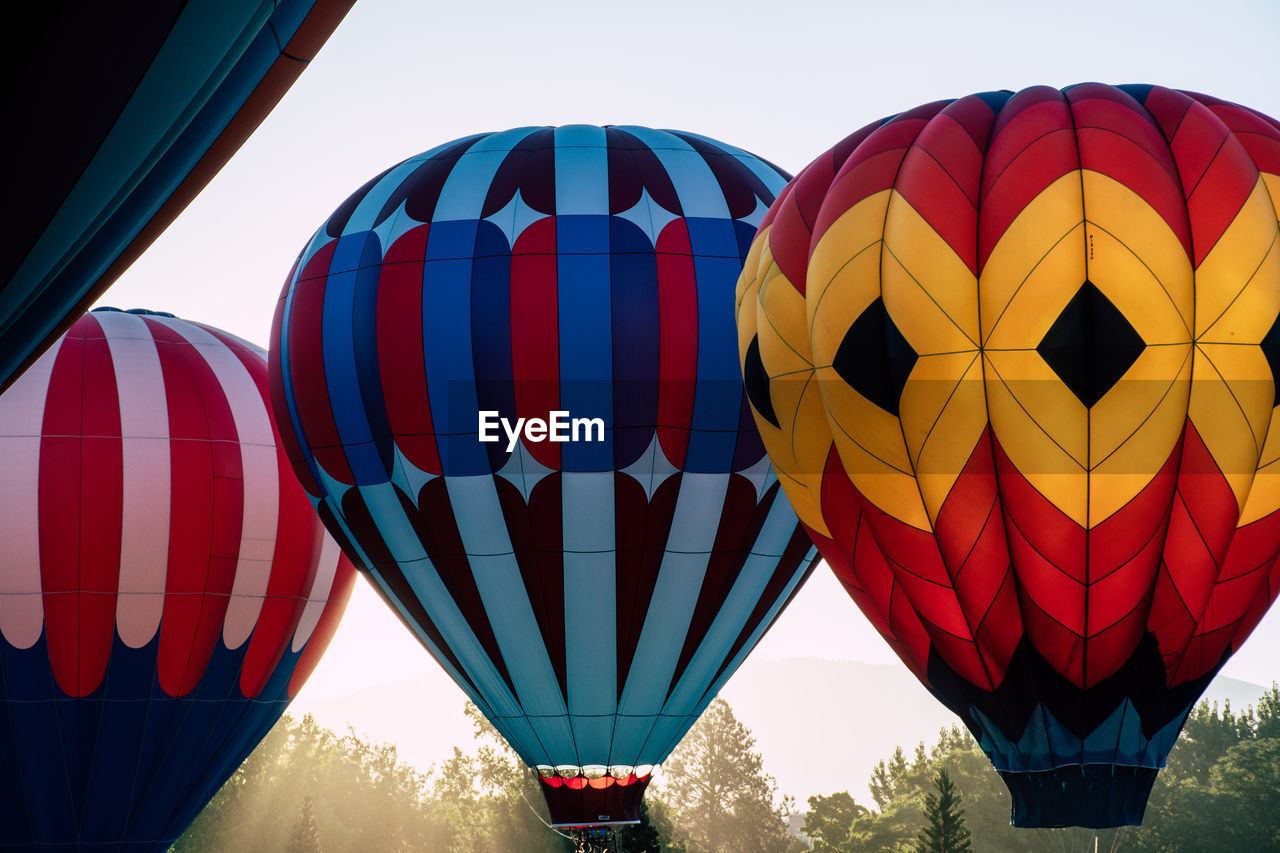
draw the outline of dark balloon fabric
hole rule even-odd
[[[800,517],[855,601],[916,675],[969,726],[1013,792],[1014,824],[1108,826],[1139,823],[1153,781],[1199,693],[1257,623],[1280,588],[1280,434],[1274,369],[1280,365],[1280,245],[1280,124],[1248,108],[1157,86],[1084,85],[987,93],[925,105],[859,130],[815,161],[780,195],[759,232],[739,288],[739,345],[750,397],[766,445]]]
[[[0,90],[4,131],[0,136],[0,162],[7,164],[5,202],[0,207],[0,388],[4,387],[132,263],[218,171],[280,99],[352,5],[351,0],[148,0],[123,7],[114,3],[34,3],[6,21],[9,48]]]
[[[756,226],[786,179],[776,168],[745,152],[693,134],[631,127],[526,128],[459,139],[389,169],[343,203],[305,249],[280,299],[272,340],[273,399],[292,460],[327,524],[419,638],[528,764],[539,767],[554,820],[565,824],[634,817],[651,767],[664,759],[783,608],[812,565],[812,549],[770,469],[746,404],[734,347],[733,288]],[[512,447],[495,418],[548,418],[565,411],[565,442],[519,438]],[[480,412],[494,412],[493,443],[479,441]],[[597,438],[572,420],[598,421]]]
[[[320,524],[276,439],[270,413],[265,352],[215,329],[154,313],[97,311],[83,316],[0,397],[0,463],[7,479],[0,495],[0,534],[5,544],[5,565],[0,577],[0,848],[6,851],[97,850],[137,853],[166,850],[271,727],[310,673],[335,630],[354,581],[355,570]]]

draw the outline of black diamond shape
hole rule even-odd
[[[750,342],[743,365],[744,383],[748,399],[757,412],[775,427],[779,427],[779,422],[774,409],[769,391],[769,378],[763,366],[759,350],[759,338],[757,334]]]
[[[1260,344],[1261,348],[1271,370],[1275,392],[1273,406],[1280,406],[1280,315],[1276,320]]]
[[[899,402],[905,384],[918,356],[887,314],[882,299],[876,298],[855,321],[846,333],[837,351],[832,365],[837,374],[848,384],[876,405],[895,416],[899,415]]]
[[[1095,285],[1086,280],[1059,316],[1038,346],[1037,351],[1051,368],[1086,407],[1091,407],[1107,393],[1133,364],[1145,348],[1145,343],[1125,317]]]

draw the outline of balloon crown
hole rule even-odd
[[[139,308],[129,309],[121,309],[109,306],[101,306],[90,310],[93,312],[107,312],[128,313],[138,315],[156,316],[177,319],[175,315],[169,312],[157,311]]]

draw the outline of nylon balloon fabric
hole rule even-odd
[[[7,478],[0,496],[0,530],[7,554],[0,593],[0,847],[7,851],[89,849],[136,852],[166,850],[267,732],[310,673],[336,627],[354,582],[355,570],[324,530],[280,449],[269,409],[265,352],[216,329],[157,313],[99,310],[82,317],[0,397],[0,461]]]
[[[739,346],[750,398],[769,454],[804,525],[855,601],[906,664],[971,730],[1012,791],[1015,826],[1105,826],[1140,823],[1150,787],[1195,700],[1276,597],[1280,529],[1275,367],[1280,359],[1280,255],[1276,240],[1280,182],[1280,126],[1266,115],[1212,98],[1150,85],[1090,85],[986,93],[924,105],[861,129],[813,162],[782,193],[760,228],[738,288]]]
[[[35,3],[8,20],[7,73],[0,82],[0,107],[7,130],[0,138],[0,159],[11,165],[0,226],[0,389],[6,386],[146,249],[213,177],[278,102],[351,7],[351,0],[147,0],[122,9],[116,4]]]
[[[555,823],[586,824],[635,819],[652,767],[664,759],[797,590],[812,564],[813,551],[770,469],[747,407],[734,347],[732,291],[755,228],[786,178],[778,169],[745,152],[693,134],[634,127],[527,127],[457,140],[390,168],[344,202],[305,248],[281,296],[272,337],[273,398],[292,461],[328,525],[422,642],[521,756],[538,770]],[[520,419],[552,420],[563,412],[565,441],[550,440],[551,427],[507,436]],[[480,441],[480,418],[488,411],[491,441]]]

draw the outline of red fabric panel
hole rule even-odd
[[[1160,215],[1178,237],[1188,255],[1192,257],[1190,228],[1185,200],[1168,143],[1148,112],[1122,91],[1102,84],[1087,84],[1071,88],[1066,94],[1075,123],[1081,166],[1111,177],[1135,192]]]
[[[1245,149],[1231,134],[1221,120],[1207,107],[1194,101],[1186,93],[1156,88],[1148,97],[1145,105],[1165,131],[1177,167],[1190,219],[1194,266],[1198,267],[1234,218],[1259,179],[1258,170]]]
[[[442,470],[433,426],[425,367],[422,319],[424,259],[430,224],[422,224],[403,234],[388,248],[380,269],[377,296],[377,358],[387,417],[396,445],[410,462],[428,473],[441,474]]]
[[[545,417],[547,412],[560,410],[559,311],[556,254],[556,218],[549,217],[533,223],[517,237],[511,256],[511,316],[520,320],[511,324],[512,371],[517,416]],[[553,442],[524,442],[525,449],[541,464],[554,470],[560,469],[560,444]]]
[[[243,515],[242,466],[236,430],[228,401],[213,371],[190,343],[161,323],[143,318],[156,341],[169,410],[172,497],[167,577],[157,665],[160,686],[170,696],[184,696],[197,684],[219,638],[235,574]]]
[[[295,405],[306,427],[306,437],[317,464],[336,480],[349,485],[354,483],[335,423],[324,370],[322,325],[327,274],[338,241],[334,240],[325,245],[307,262],[295,286],[290,319],[289,354]]]
[[[46,638],[55,679],[64,692],[77,697],[88,695],[100,685],[112,646],[121,541],[123,472],[118,395],[110,353],[98,322],[85,317],[74,325],[57,352],[46,400],[41,439],[38,496],[40,556]]]
[[[324,609],[319,620],[298,659],[288,685],[288,697],[292,699],[309,678],[332,639],[344,613],[356,580],[356,571],[347,556],[343,555],[339,558],[337,571]]]
[[[864,127],[847,137],[808,166],[783,190],[761,224],[760,231],[772,224],[769,241],[770,250],[780,270],[800,293],[806,293],[807,270],[812,234],[812,228],[836,174],[856,148],[879,127],[879,122]]]
[[[875,129],[853,152],[840,169],[832,183],[813,227],[812,245],[817,243],[836,220],[854,205],[870,196],[894,186],[902,160],[922,129],[948,102],[938,101],[902,114]]]
[[[662,450],[670,462],[678,468],[684,468],[694,404],[698,353],[698,322],[697,282],[689,235],[683,219],[671,221],[660,233],[655,245],[659,306],[659,364],[658,437]]]
[[[986,156],[981,192],[982,204],[979,216],[979,270],[983,267],[992,250],[1009,226],[1033,199],[1057,179],[1079,168],[1075,131],[1070,113],[1061,91],[1040,86],[1021,91],[1009,100],[998,116]]]
[[[980,97],[970,96],[951,103],[923,128],[905,158],[895,186],[910,204],[951,247],[973,273],[977,275],[977,214],[985,148],[996,114]]]
[[[845,474],[837,451],[833,446],[829,451],[821,489],[821,509],[834,538],[829,540],[809,529],[809,534],[843,586],[889,644],[920,680],[927,684],[927,669],[930,641],[922,623],[900,589],[892,569],[876,542],[864,514],[862,499]]]

